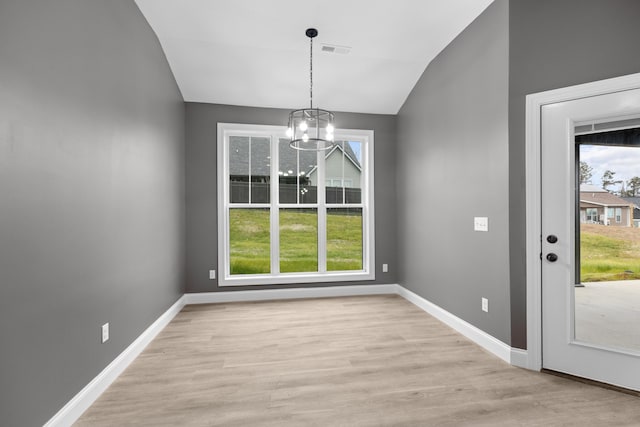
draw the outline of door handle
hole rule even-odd
[[[558,241],[558,237],[554,235],[548,235],[546,240],[547,240],[548,243],[554,244]]]
[[[550,262],[556,262],[558,260],[558,256],[554,253],[550,253],[546,255],[546,259]]]

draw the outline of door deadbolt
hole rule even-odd
[[[556,262],[558,260],[558,256],[554,253],[550,253],[546,255],[546,259],[550,262]]]
[[[546,240],[547,240],[548,243],[554,244],[558,241],[558,237],[555,235],[548,235]]]

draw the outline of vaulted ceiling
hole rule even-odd
[[[304,35],[308,27],[318,28],[319,34],[314,40],[314,105],[337,111],[396,114],[428,64],[469,24],[493,1],[488,0],[327,0],[312,2],[283,0],[135,0],[140,9],[158,36],[185,101],[266,107],[293,108],[307,107],[309,102],[309,39]],[[324,44],[349,48],[349,53],[329,53],[321,51]]]

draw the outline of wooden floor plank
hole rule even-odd
[[[187,306],[178,315],[78,421],[77,426],[370,426],[397,425],[436,426],[598,426],[640,426],[640,398],[568,379],[511,367],[398,296],[364,296],[354,297]]]

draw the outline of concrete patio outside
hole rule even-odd
[[[640,354],[640,280],[624,280],[626,281],[582,283],[586,286],[575,288],[575,322],[576,340],[620,349],[631,350]]]

